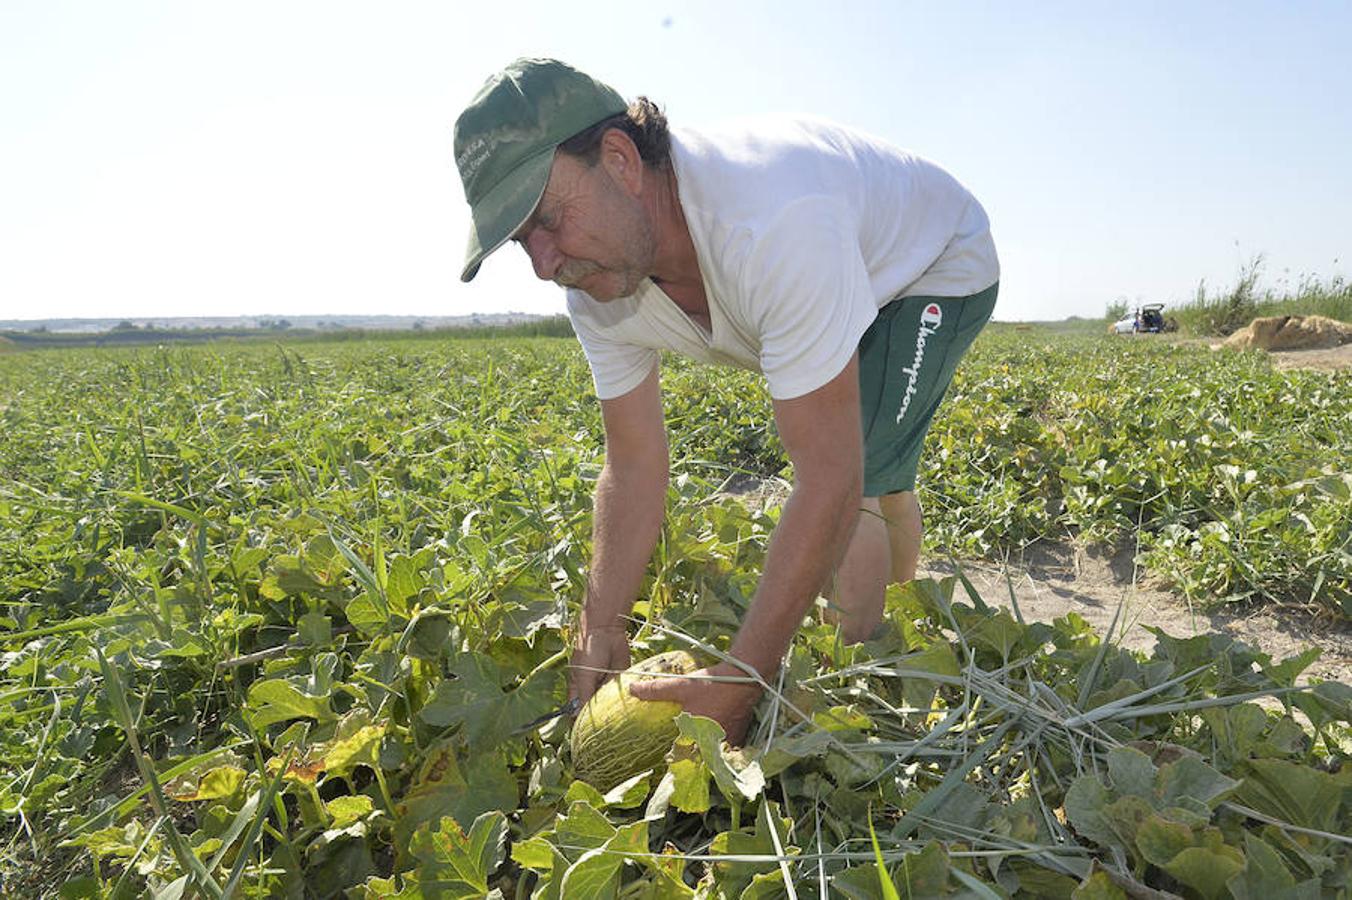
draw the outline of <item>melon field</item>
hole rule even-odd
[[[569,636],[585,584],[593,490],[605,453],[586,361],[572,339],[467,340],[447,336],[12,352],[0,356],[0,889],[2,897],[686,898],[1111,897],[1352,897],[1352,686],[1309,674],[1324,642],[1352,624],[1352,373],[1276,369],[1263,353],[993,327],[966,359],[929,436],[919,484],[928,524],[925,555],[951,573],[889,589],[886,628],[867,644],[845,647],[817,609],[807,618],[741,749],[728,747],[714,721],[679,714],[671,750],[659,764],[600,787],[575,777],[567,717],[537,722],[565,702]],[[666,521],[631,623],[635,659],[681,648],[710,661],[726,649],[753,593],[778,509],[732,490],[792,480],[761,384],[750,374],[669,360],[662,371],[672,462]],[[1130,649],[1074,613],[1038,622],[1009,590],[982,597],[962,563],[1003,558],[1047,542],[1126,552],[1153,586],[1195,611],[1264,611],[1310,628],[1309,647],[1284,659],[1225,633],[1156,631],[1149,650]]]

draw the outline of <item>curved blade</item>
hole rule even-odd
[[[573,698],[559,708],[535,719],[516,729],[513,734],[521,734],[535,730],[544,724],[561,716],[571,716],[576,714],[581,706],[581,701],[577,698]]]

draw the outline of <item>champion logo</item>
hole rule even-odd
[[[900,424],[908,409],[916,389],[916,381],[923,362],[927,338],[937,332],[942,323],[942,311],[937,303],[930,303],[922,310],[917,331],[914,357],[910,366],[901,370],[907,375],[908,379],[896,417],[896,423]]]

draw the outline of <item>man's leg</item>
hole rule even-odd
[[[856,529],[828,594],[832,605],[828,609],[828,621],[840,623],[843,640],[848,644],[865,640],[875,632],[883,617],[885,589],[889,583],[903,584],[914,578],[918,564],[923,528],[920,506],[913,490],[885,495],[879,498],[865,498]]]
[[[905,491],[885,495],[879,498],[882,514],[886,521],[891,559],[891,583],[903,584],[913,579],[917,570],[923,534],[923,524],[921,507],[914,491]]]
[[[882,621],[884,594],[890,574],[890,551],[889,528],[882,518],[878,498],[864,498],[856,528],[835,576],[824,592],[830,601],[826,616],[827,621],[840,624],[843,641],[847,643],[858,643],[870,637]]]
[[[961,358],[990,317],[999,292],[997,284],[966,298],[905,297],[886,304],[859,342],[860,397],[865,449],[865,508],[835,579],[825,590],[837,611],[829,619],[840,623],[846,641],[866,640],[882,620],[886,584],[908,582],[916,575],[923,531],[921,511],[914,489],[924,438]]]

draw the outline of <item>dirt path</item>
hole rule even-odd
[[[1209,612],[1191,608],[1181,596],[1150,586],[1133,566],[1130,551],[1107,557],[1062,544],[1039,547],[1027,553],[1023,559],[1002,564],[985,561],[962,561],[963,570],[986,604],[1011,607],[1011,590],[1026,621],[1050,621],[1074,611],[1090,622],[1100,634],[1105,633],[1120,602],[1125,604],[1118,627],[1123,646],[1149,652],[1156,638],[1142,626],[1151,624],[1176,638],[1221,631],[1280,660],[1315,645],[1323,651],[1320,658],[1306,670],[1306,675],[1352,684],[1352,627],[1316,624],[1303,614],[1271,608],[1237,612]],[[922,573],[938,577],[954,573],[952,565],[933,561],[922,565]]]
[[[1274,367],[1281,370],[1296,368],[1303,368],[1324,371],[1335,371],[1352,369],[1352,344],[1346,344],[1340,347],[1329,349],[1295,350],[1270,353]]]

